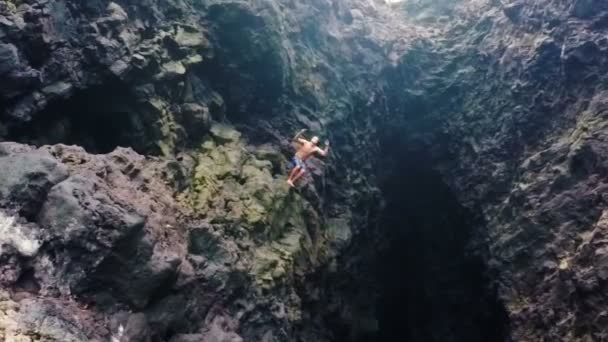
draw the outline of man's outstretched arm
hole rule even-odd
[[[330,147],[329,141],[326,141],[325,146],[325,148],[323,149],[317,147],[317,148],[316,152],[322,156],[324,157],[328,155],[329,151],[329,145]]]
[[[301,136],[308,130],[306,129],[302,129],[294,136],[293,141],[295,142],[299,142],[301,143],[306,141],[306,140],[301,138]]]

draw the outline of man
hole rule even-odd
[[[297,150],[292,160],[292,163],[294,167],[289,176],[287,182],[292,187],[294,187],[297,180],[303,176],[306,171],[306,167],[305,163],[312,155],[317,154],[326,157],[329,151],[329,142],[325,141],[326,148],[322,149],[317,146],[319,142],[319,138],[315,135],[310,141],[300,137],[307,130],[302,130],[294,137],[293,141],[298,144]]]

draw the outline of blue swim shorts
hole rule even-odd
[[[298,156],[294,156],[292,159],[292,165],[294,168],[297,167],[301,168],[304,170],[306,170],[306,166],[304,161],[299,157]]]

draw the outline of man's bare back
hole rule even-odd
[[[299,139],[300,147],[297,149],[296,156],[300,158],[304,161],[310,158],[313,154],[318,153],[322,155],[325,155],[324,151],[315,144],[314,144],[310,141],[308,141],[304,139]]]

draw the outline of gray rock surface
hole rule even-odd
[[[0,176],[0,199],[4,204],[12,209],[17,210],[24,216],[31,217],[37,213],[51,187],[67,178],[68,176],[67,168],[53,159],[51,155],[42,151],[33,151],[33,152],[18,154],[11,154],[0,156],[0,163],[3,172]]]

